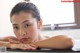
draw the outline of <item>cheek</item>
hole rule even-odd
[[[31,37],[37,37],[38,35],[38,31],[37,27],[32,27],[27,30],[27,35],[29,35]]]
[[[14,31],[15,36],[19,39],[20,38],[20,34],[18,32]]]

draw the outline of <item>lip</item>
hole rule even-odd
[[[30,39],[28,38],[22,38],[19,40],[24,41],[28,41]]]
[[[30,38],[22,38],[19,40],[23,43],[31,43]]]

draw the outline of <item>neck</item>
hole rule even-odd
[[[44,40],[45,40],[45,37],[41,35],[39,35],[39,41]]]

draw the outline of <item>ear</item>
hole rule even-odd
[[[42,26],[42,20],[41,18],[39,22],[38,20],[38,28],[39,30]]]

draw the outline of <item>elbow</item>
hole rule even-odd
[[[71,49],[73,46],[73,39],[71,38],[66,38],[65,43],[66,45],[66,49]]]

